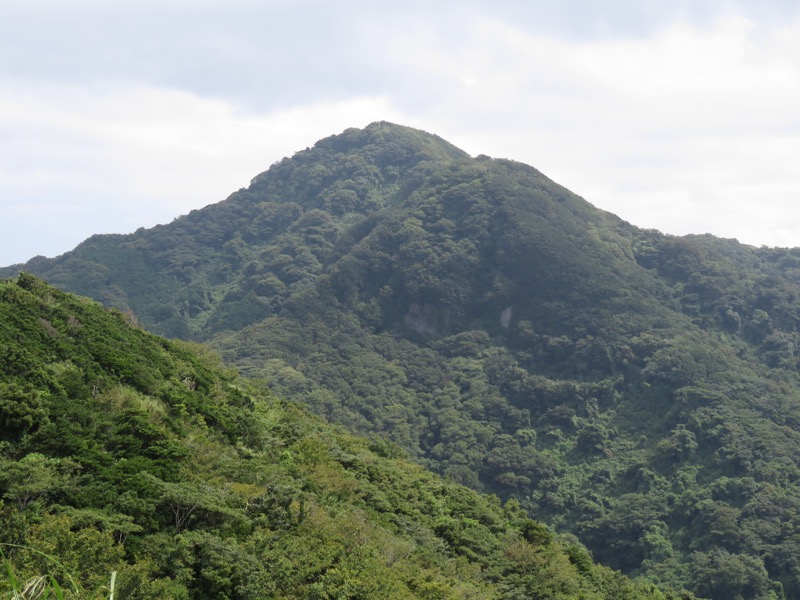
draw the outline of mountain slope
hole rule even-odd
[[[133,312],[147,328],[173,336],[207,340],[249,376],[267,378],[275,390],[358,432],[388,435],[419,462],[472,487],[516,499],[532,514],[581,539],[605,564],[714,599],[800,597],[800,557],[797,553],[800,402],[797,373],[800,343],[800,250],[754,249],[710,236],[673,237],[639,229],[595,208],[526,164],[466,155],[437,137],[384,122],[326,139],[271,168],[229,199],[160,227],[127,236],[97,236],[56,260],[35,259],[23,267],[67,288]]]
[[[70,598],[108,597],[110,572],[117,572],[114,592],[121,598],[668,598],[650,586],[635,584],[610,570],[592,565],[584,550],[559,543],[541,524],[529,520],[514,502],[506,505],[441,479],[399,458],[392,444],[356,438],[335,429],[291,403],[281,402],[222,369],[202,347],[164,340],[132,327],[123,314],[60,291],[25,273],[14,282],[0,282],[0,523],[0,545],[10,577],[0,583],[0,591],[10,592],[15,579],[40,589],[47,584],[36,577],[50,572]]]

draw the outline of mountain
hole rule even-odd
[[[357,438],[327,424],[298,405],[276,399],[265,390],[240,379],[202,346],[158,338],[133,326],[126,315],[56,289],[27,274],[0,284],[0,541],[4,565],[0,592],[31,599],[47,591],[71,598],[137,598],[520,598],[665,599],[674,597],[593,564],[583,548],[558,542],[544,526],[528,518],[516,502],[501,504],[399,458],[400,450],[384,440]]]
[[[709,599],[800,597],[800,487],[800,399],[797,367],[800,356],[800,250],[754,248],[708,236],[675,237],[636,227],[598,209],[527,165],[481,156],[473,158],[436,136],[384,122],[346,131],[276,164],[226,200],[158,227],[125,236],[95,236],[56,260],[40,258],[0,272],[6,278],[23,269],[118,309],[156,333],[209,343],[245,375],[266,380],[277,394],[300,402],[356,433],[387,436],[421,464],[476,489],[512,500],[562,533],[575,536],[604,564],[677,590],[685,587]]]

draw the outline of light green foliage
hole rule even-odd
[[[665,598],[658,590],[632,582],[584,558],[577,563],[545,526],[527,519],[517,504],[479,495],[400,458],[402,451],[386,440],[357,438],[327,424],[297,404],[280,401],[254,383],[241,380],[204,347],[158,338],[131,325],[123,314],[60,291],[25,273],[15,281],[0,282],[0,344],[7,357],[25,357],[0,363],[3,397],[9,415],[0,428],[0,544],[3,560],[0,595],[11,598],[110,598],[140,599],[240,598],[399,598],[619,598],[618,589],[634,598]]]

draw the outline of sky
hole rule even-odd
[[[470,153],[526,162],[595,205],[636,225],[672,234],[709,233],[757,245],[800,247],[800,4],[795,0],[519,0],[357,1],[345,0],[0,0],[0,266],[64,253],[95,233],[124,233],[170,221],[182,214],[225,199],[275,162],[342,130],[384,120],[431,131]]]

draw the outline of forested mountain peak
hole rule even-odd
[[[469,158],[468,154],[436,135],[415,129],[383,121],[373,123],[362,129],[350,128],[339,134],[322,139],[315,144],[313,148],[325,152],[332,151],[347,154],[362,154],[377,166],[385,167],[408,168],[423,160],[456,160]],[[302,161],[314,161],[313,151],[296,153],[292,159]]]
[[[210,333],[238,328],[278,312],[286,299],[324,273],[342,282],[341,274],[356,256],[370,255],[375,271],[382,257],[405,252],[414,263],[425,262],[425,272],[381,282],[402,288],[392,295],[404,321],[419,330],[450,330],[443,323],[465,326],[460,318],[490,305],[498,321],[503,311],[520,312],[520,302],[546,309],[568,291],[573,300],[600,310],[625,287],[651,296],[659,287],[631,267],[635,229],[610,214],[600,211],[527,165],[483,156],[474,159],[435,135],[388,123],[375,123],[363,129],[349,129],[277,163],[221,203],[192,212],[170,223],[130,235],[94,236],[69,253],[53,260],[38,258],[22,266],[63,287],[98,298],[122,310],[132,309],[148,328],[167,335],[207,339]],[[419,314],[438,314],[436,327]],[[10,268],[0,272],[10,275],[19,270]]]
[[[509,160],[469,156],[433,135],[379,122],[332,137],[279,162],[224,201],[155,228],[126,236],[95,236],[58,260],[35,259],[23,267],[61,286],[136,315],[145,327],[169,336],[208,341],[246,375],[269,380],[271,388],[356,431],[389,437],[419,462],[459,482],[515,500],[561,532],[577,536],[601,563],[712,599],[800,597],[800,559],[795,532],[800,525],[800,250],[757,249],[711,236],[674,237],[636,227],[592,205],[529,166]]]

